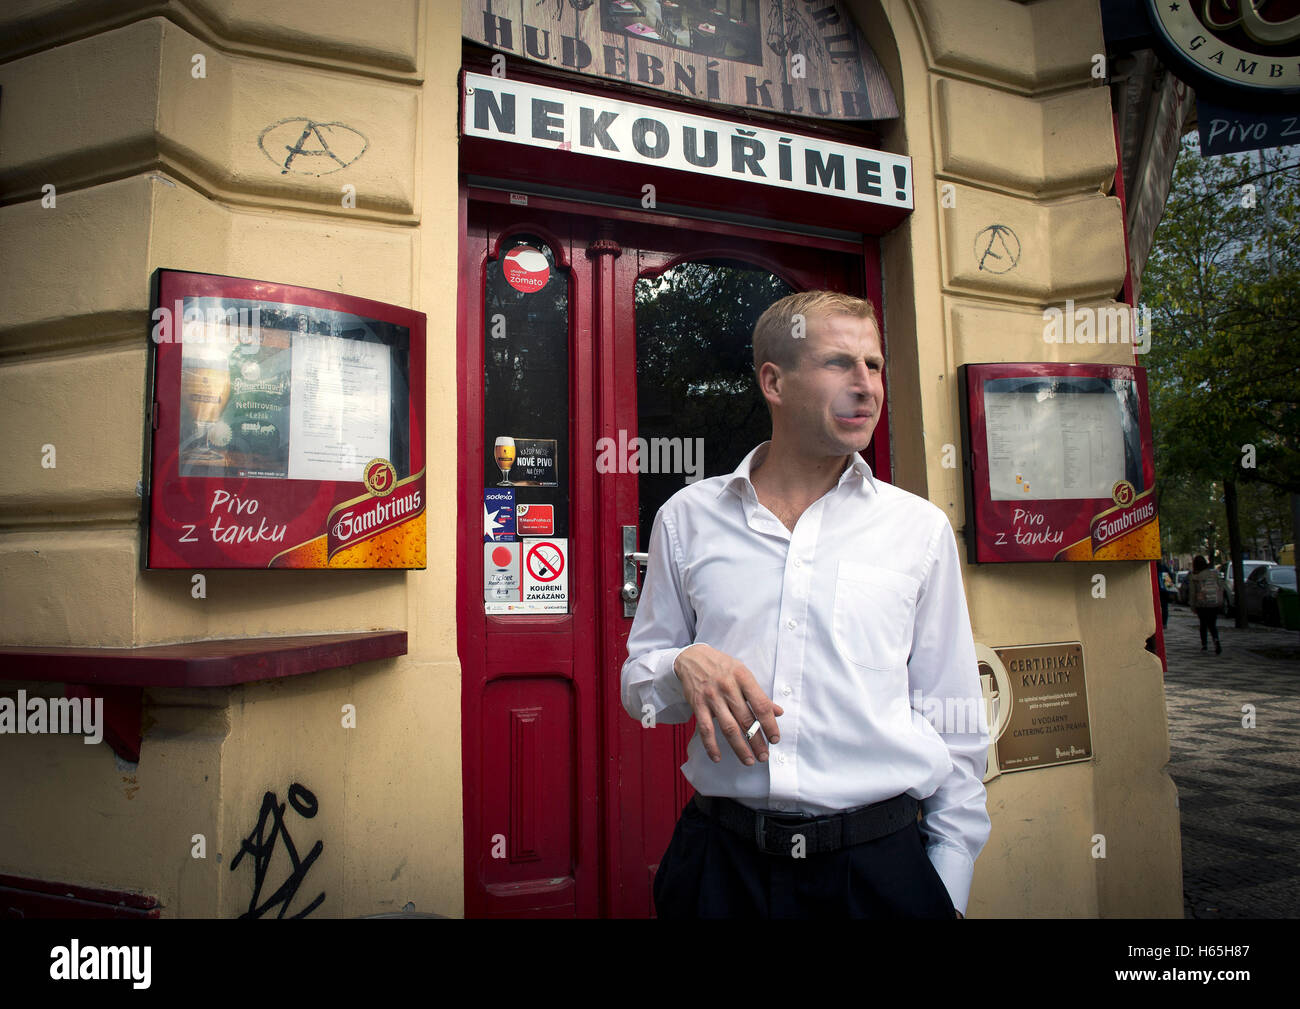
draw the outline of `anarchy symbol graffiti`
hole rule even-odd
[[[284,119],[270,125],[261,132],[258,139],[259,146],[269,159],[280,168],[282,175],[290,173],[321,176],[341,170],[358,160],[368,148],[368,139],[357,130],[340,122],[319,122],[306,118],[299,117]]]
[[[1006,273],[1017,266],[1021,252],[1021,246],[1018,238],[1010,227],[1000,224],[993,224],[981,230],[975,237],[974,249],[979,269],[997,274]]]

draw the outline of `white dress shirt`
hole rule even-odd
[[[957,909],[965,914],[974,862],[991,832],[983,778],[989,740],[956,540],[945,512],[925,499],[875,479],[866,461],[856,452],[835,486],[802,513],[792,532],[758,501],[749,473],[771,442],[752,450],[732,474],[693,482],[667,500],[654,519],[644,581],[621,675],[622,705],[638,721],[652,708],[657,722],[683,723],[693,716],[672,663],[689,644],[705,643],[743,662],[764,692],[785,710],[768,761],[742,764],[714,721],[721,762],[710,760],[696,731],[681,771],[701,795],[730,797],[750,807],[820,814],[909,794],[921,801],[921,830],[927,853]]]

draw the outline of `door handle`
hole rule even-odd
[[[648,553],[636,551],[638,529],[637,525],[623,525],[622,530],[623,564],[623,584],[620,594],[623,601],[623,613],[625,618],[634,618],[640,593],[638,581],[638,567],[645,567],[648,562]]]

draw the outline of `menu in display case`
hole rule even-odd
[[[1152,560],[1160,557],[1145,371],[1139,367],[1086,364],[967,364],[958,371],[964,428],[967,554],[972,562]]]
[[[149,334],[155,350],[150,381],[153,437],[150,451],[146,565],[151,568],[250,567],[328,568],[425,567],[424,409],[424,315],[400,307],[317,290],[221,276],[161,270]]]

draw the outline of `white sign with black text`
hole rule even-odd
[[[654,166],[906,209],[913,208],[912,163],[908,157],[762,127],[467,72],[464,76],[462,131],[464,135],[609,158],[646,166]]]

